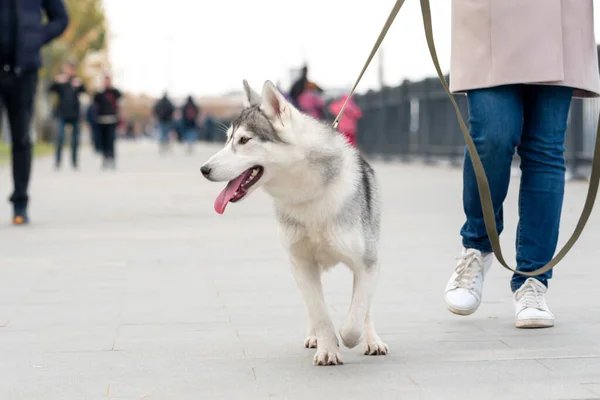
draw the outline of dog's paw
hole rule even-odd
[[[351,349],[357,346],[361,342],[362,331],[359,329],[343,327],[340,331],[340,335],[342,342],[347,348]]]
[[[317,337],[315,336],[309,336],[305,339],[304,344],[304,346],[307,348],[317,348]]]
[[[314,365],[322,366],[335,365],[342,365],[343,363],[341,359],[341,356],[338,350],[334,351],[329,351],[327,349],[323,350],[318,350],[314,357],[313,361]]]
[[[375,340],[368,340],[365,345],[364,355],[370,355],[374,356],[383,355],[387,355],[389,351],[388,346],[379,339]]]

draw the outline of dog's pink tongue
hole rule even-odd
[[[217,213],[223,214],[228,203],[234,196],[235,192],[236,192],[243,181],[244,177],[244,174],[241,174],[240,176],[229,182],[223,191],[219,195],[216,199],[214,204],[214,208]]]

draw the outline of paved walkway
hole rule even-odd
[[[231,399],[600,399],[600,271],[600,209],[596,212],[577,248],[557,270],[548,300],[558,320],[555,329],[520,332],[513,327],[513,309],[508,283],[510,275],[495,265],[488,280],[482,306],[474,317],[456,317],[445,310],[442,293],[460,243],[461,205],[460,170],[446,168],[374,163],[383,185],[384,207],[381,282],[375,299],[374,318],[381,336],[391,348],[390,356],[378,358],[362,356],[359,349],[342,349],[345,365],[338,367],[312,367],[313,350],[304,349],[306,311],[278,241],[270,203],[261,191],[239,205],[231,205],[222,217],[213,212],[212,203],[222,186],[202,180],[198,168],[213,149],[205,149],[191,158],[180,149],[161,159],[154,144],[145,143],[119,143],[117,172],[100,172],[98,159],[90,153],[83,153],[81,171],[53,171],[51,158],[36,161],[32,187],[31,226],[23,229],[8,226],[9,205],[0,200],[0,399],[164,399],[168,400]],[[351,275],[341,266],[325,277],[327,299],[337,326],[342,322],[349,304]],[[581,208],[587,186],[569,183],[565,207],[564,234],[571,232]],[[517,184],[513,185],[505,213],[509,217],[503,241],[510,259],[513,255]],[[0,169],[0,192],[4,197],[11,185],[7,168]]]

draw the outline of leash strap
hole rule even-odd
[[[550,270],[560,262],[567,254],[580,237],[591,214],[597,194],[600,181],[600,115],[597,131],[592,164],[592,168],[588,191],[583,210],[573,233],[566,243],[552,260],[542,267],[532,272],[517,271],[509,266],[504,259],[501,248],[495,220],[495,215],[488,180],[478,152],[456,101],[441,70],[438,59],[433,37],[430,4],[430,0],[420,0],[426,39],[432,60],[441,83],[453,105],[474,168],[484,219],[487,234],[496,257],[502,266],[512,272],[529,277],[538,276]],[[399,10],[403,6],[404,0],[397,0],[382,30],[370,55],[334,123],[335,128],[349,99],[353,94],[359,82],[393,22]]]
[[[334,129],[337,129],[338,124],[349,101],[353,95],[359,83],[379,48],[399,11],[404,3],[405,0],[397,0],[386,21],[362,69],[351,90],[349,95],[346,99],[341,108],[332,125]]]

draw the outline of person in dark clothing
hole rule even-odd
[[[294,83],[291,88],[288,96],[292,99],[292,103],[295,107],[299,108],[299,99],[303,92],[308,88],[312,89],[318,92],[318,93],[322,93],[323,91],[320,87],[313,82],[308,79],[308,67],[304,66],[301,71],[301,75]]]
[[[303,92],[308,81],[308,67],[304,66],[301,71],[301,75],[293,84],[290,90],[289,95],[292,100],[292,104],[298,108],[298,99]]]
[[[56,144],[56,168],[60,168],[62,149],[64,143],[66,126],[70,125],[72,130],[71,135],[72,165],[75,170],[77,167],[77,154],[79,141],[80,127],[80,106],[79,95],[87,90],[82,82],[76,75],[75,64],[72,62],[67,62],[63,67],[63,73],[56,78],[49,90],[57,94],[59,99],[58,105],[56,110],[59,124],[58,133]]]
[[[135,129],[135,125],[134,121],[130,121],[126,123],[126,125],[124,137],[126,139],[133,140],[136,138]]]
[[[96,119],[96,112],[95,107],[93,101],[88,107],[86,114],[86,120],[89,126],[90,131],[91,135],[91,140],[93,144],[94,150],[96,153],[101,154],[102,150],[100,140],[99,128]]]
[[[119,100],[123,94],[117,89],[113,87],[111,77],[107,75],[105,79],[103,91],[96,93],[93,100],[96,114],[96,123],[98,124],[100,144],[102,150],[103,158],[102,169],[110,168],[114,169],[116,167],[115,156],[115,140],[117,124],[119,123]]]
[[[199,133],[198,132],[198,118],[200,113],[200,109],[198,105],[196,105],[192,97],[193,96],[189,96],[186,102],[182,108],[182,117],[183,133],[184,139],[188,145],[188,152],[191,153],[193,152],[193,147],[194,143],[198,140]]]
[[[68,25],[68,16],[63,0],[0,0],[0,101],[6,109],[10,126],[12,149],[12,167],[14,186],[14,191],[10,198],[13,205],[13,224],[18,225],[27,224],[29,220],[27,209],[29,201],[28,190],[32,160],[32,144],[30,136],[31,120],[33,114],[34,97],[37,88],[38,70],[41,64],[40,49],[45,45],[62,34]],[[44,13],[47,17],[47,22],[43,24],[42,17]]]
[[[215,135],[216,125],[215,120],[211,115],[207,115],[204,119],[203,126],[203,133],[204,139],[208,142],[213,142],[215,139]]]
[[[159,151],[163,153],[168,149],[170,133],[174,130],[173,117],[175,111],[175,107],[168,97],[168,94],[165,92],[162,98],[155,104],[153,112],[158,121],[159,129]]]

